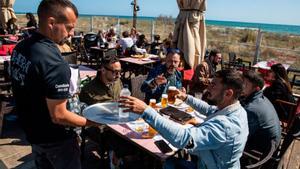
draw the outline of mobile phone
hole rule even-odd
[[[154,142],[156,146],[160,149],[162,153],[166,153],[174,151],[169,147],[169,145],[163,140],[159,140]]]

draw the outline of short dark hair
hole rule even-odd
[[[243,77],[247,79],[253,84],[256,86],[260,87],[261,90],[264,86],[264,82],[263,78],[259,74],[252,70],[248,70],[248,71],[243,72]]]
[[[216,49],[212,49],[214,50],[211,50],[209,56],[215,56],[219,53],[221,53],[220,50]]]
[[[235,70],[229,69],[225,69],[227,70],[221,70],[216,72],[215,75],[216,78],[220,78],[225,89],[232,89],[234,92],[233,97],[236,99],[238,99],[240,96],[243,90],[243,79],[241,73]]]
[[[129,32],[128,31],[124,31],[122,34],[124,38],[130,37],[129,36]]]
[[[67,17],[66,17],[64,12],[67,7],[71,8],[76,16],[77,18],[78,16],[78,11],[75,5],[69,0],[42,0],[38,7],[38,11],[37,11],[39,19],[39,23],[40,22],[50,16],[51,16],[57,19],[61,22],[63,22],[67,21]]]
[[[167,56],[170,54],[173,54],[171,55],[175,54],[179,54],[181,58],[182,52],[177,48],[168,48],[167,51],[166,57]]]
[[[116,62],[119,62],[119,58],[116,56],[106,56],[108,57],[103,57],[101,61],[101,65],[102,67],[107,66]]]

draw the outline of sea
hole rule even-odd
[[[255,29],[261,29],[261,31],[277,33],[289,34],[300,35],[300,25],[290,25],[278,24],[258,23],[245,22],[231,21],[208,20],[207,20],[205,21],[206,25],[226,27],[240,28]],[[133,17],[131,16],[127,16],[107,15],[92,15],[95,16],[99,16],[114,17],[122,19],[130,19]],[[155,17],[138,17],[138,19],[144,20],[148,20],[150,21],[158,19]],[[80,15],[84,17],[85,16],[92,16],[90,15]]]
[[[230,27],[235,28],[239,28],[256,29],[260,29],[261,31],[277,33],[285,34],[300,35],[300,25],[290,25],[278,24],[258,23],[245,22],[231,21],[208,20],[207,20],[205,21],[206,25],[210,26]],[[123,19],[132,19],[132,16],[128,16],[108,15],[95,15],[85,14],[81,14],[80,17],[89,17],[94,16],[109,17],[113,17]],[[138,19],[143,20],[155,21],[158,17],[149,17],[139,16]],[[16,13],[19,14],[24,14],[22,13]]]

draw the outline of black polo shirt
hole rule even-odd
[[[19,115],[19,119],[26,134],[28,141],[35,144],[44,143],[51,143],[61,141],[70,138],[74,133],[68,130],[64,126],[53,123],[50,116],[49,111],[47,107],[46,98],[53,99],[67,99],[69,95],[68,91],[69,89],[69,83],[71,74],[69,66],[63,59],[55,43],[42,35],[38,33],[34,33],[30,38],[24,40],[17,45],[14,50],[11,59],[11,72],[13,93],[16,100],[16,107]]]

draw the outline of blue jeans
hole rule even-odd
[[[173,157],[175,158],[171,158],[165,161],[163,168],[164,169],[197,169],[197,165],[194,163],[190,161],[184,160],[186,159],[177,158]]]
[[[32,151],[34,156],[35,162],[37,169],[81,169],[80,153],[80,149],[76,137],[70,139],[59,142],[46,144],[32,144]]]

